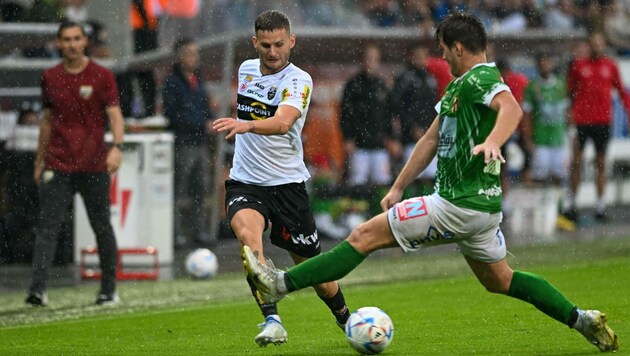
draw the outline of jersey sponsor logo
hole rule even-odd
[[[287,100],[291,95],[288,89],[289,88],[284,88],[281,94],[282,95],[281,100],[283,102]]]
[[[304,86],[304,90],[301,94],[302,100],[302,109],[305,109],[308,104],[310,95],[310,90],[311,92],[310,86],[306,85]]]
[[[403,221],[428,215],[428,212],[426,207],[426,203],[423,197],[418,197],[416,198],[408,199],[396,205],[397,214],[400,220]]]
[[[265,97],[260,93],[251,89],[247,89],[246,93],[249,94],[251,94],[261,99],[262,99]]]
[[[245,91],[247,88],[249,84],[253,79],[254,78],[250,75],[246,75],[244,79],[240,86],[240,91]]]
[[[432,226],[430,226],[427,232],[427,234],[423,237],[408,241],[409,247],[414,249],[426,243],[434,242],[442,240],[449,240],[454,238],[455,234],[449,231],[445,231],[442,235],[437,229]]]
[[[492,187],[487,189],[479,189],[478,194],[479,195],[484,195],[489,198],[489,197],[493,197],[500,196],[502,193],[502,187],[496,185]]]
[[[453,117],[448,116],[441,118],[440,123],[439,135],[438,148],[438,156],[441,157],[453,158],[456,154],[456,144],[455,146],[457,131],[457,120]]]
[[[272,100],[275,96],[277,92],[277,87],[273,86],[269,89],[269,90],[267,94],[267,98],[270,100]]]
[[[92,96],[93,92],[93,87],[90,85],[81,85],[79,91],[79,93],[82,98],[87,100],[88,99]]]
[[[244,120],[264,120],[274,115],[277,109],[277,106],[266,104],[244,95],[239,94],[237,98],[237,104],[238,118]]]
[[[263,86],[263,85],[259,83],[256,83],[253,85],[262,90],[266,89],[265,88],[265,86]]]

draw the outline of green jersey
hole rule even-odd
[[[566,115],[568,104],[566,81],[555,76],[551,76],[547,80],[540,77],[531,80],[524,93],[523,110],[532,114],[533,132],[533,140],[535,145],[555,147],[559,147],[564,145],[567,132]]]
[[[500,161],[493,161],[486,165],[483,154],[475,156],[471,152],[476,145],[483,143],[495,125],[497,113],[489,107],[494,96],[503,91],[511,91],[503,82],[500,74],[494,63],[483,63],[475,66],[458,78],[454,79],[447,87],[444,95],[436,107],[439,114],[439,140],[437,152],[438,160],[438,168],[436,176],[436,192],[443,198],[457,206],[490,213],[501,212],[502,189],[500,183]]]

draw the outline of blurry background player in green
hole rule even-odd
[[[567,112],[569,105],[566,82],[565,78],[559,77],[553,73],[555,62],[546,52],[538,52],[535,57],[536,61],[537,75],[531,79],[525,91],[522,106],[524,113],[522,129],[526,149],[532,159],[532,163],[529,168],[532,171],[524,176],[531,177],[527,183],[540,183],[546,185],[550,183],[554,190],[553,194],[561,195],[559,189],[567,177],[568,169],[568,152],[566,147],[567,133]],[[559,215],[557,222],[558,227],[564,230],[571,231],[575,230],[575,223]]]
[[[329,251],[284,272],[261,264],[248,247],[243,247],[242,256],[247,272],[257,286],[263,300],[277,301],[290,292],[312,285],[342,278],[355,268],[371,253],[379,249],[400,247],[407,252],[434,245],[456,243],[476,277],[489,292],[504,294],[530,303],[549,316],[577,330],[602,351],[613,351],[619,348],[616,334],[608,327],[605,314],[595,310],[586,311],[578,308],[544,278],[535,274],[512,270],[507,262],[505,241],[499,226],[502,219],[501,204],[500,165],[504,160],[499,149],[515,130],[522,117],[522,111],[494,64],[486,62],[487,33],[479,19],[469,13],[455,12],[448,15],[436,28],[435,38],[456,79],[449,84],[444,95],[436,107],[438,115],[426,134],[418,142],[410,158],[381,203],[384,212],[353,230],[348,239]],[[436,177],[436,193],[399,202],[404,190],[438,153],[438,171]]]

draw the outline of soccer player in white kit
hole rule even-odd
[[[273,10],[260,13],[255,22],[255,35],[251,38],[260,58],[247,60],[239,67],[238,77],[237,118],[219,118],[214,123],[214,129],[220,132],[227,132],[226,140],[236,136],[235,151],[230,177],[226,182],[226,210],[231,229],[241,243],[255,253],[260,263],[267,264],[263,251],[262,233],[271,225],[270,239],[273,244],[288,251],[293,260],[297,264],[319,254],[321,247],[304,182],[310,177],[303,160],[301,132],[305,122],[313,88],[312,80],[309,74],[289,62],[290,50],[295,46],[296,36],[291,34],[289,18],[281,12]],[[258,326],[263,329],[254,339],[261,346],[287,342],[287,333],[282,325],[275,302],[264,302],[252,281],[248,276],[248,283],[266,321]],[[330,309],[339,327],[343,328],[349,316],[344,297],[337,283],[332,280],[314,286],[315,291]]]
[[[504,161],[500,149],[517,127],[523,114],[509,89],[504,83],[494,63],[487,63],[486,56],[487,37],[485,30],[478,18],[466,12],[452,12],[437,27],[435,37],[455,78],[448,86],[444,95],[435,108],[438,115],[426,134],[419,140],[410,158],[381,203],[384,212],[356,228],[347,239],[331,250],[285,272],[260,264],[247,247],[243,247],[242,256],[247,272],[258,288],[264,301],[277,301],[290,292],[312,285],[342,278],[355,268],[371,253],[379,249],[398,247],[408,251],[439,244],[456,243],[471,269],[488,292],[504,294],[528,302],[549,316],[579,331],[590,342],[603,351],[616,351],[619,345],[616,335],[608,325],[605,314],[595,310],[581,310],[544,278],[532,273],[512,270],[506,260],[505,240],[499,226],[502,219],[501,206],[500,163]],[[401,201],[403,191],[431,161],[436,154],[438,158],[435,194]]]

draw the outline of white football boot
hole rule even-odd
[[[262,264],[252,252],[248,246],[243,246],[241,256],[246,272],[253,282],[257,289],[259,300],[265,303],[276,303],[282,299],[287,294],[286,287],[282,288],[284,285],[284,272],[273,267]]]
[[[600,351],[616,351],[620,347],[616,333],[607,325],[607,319],[605,314],[595,310],[578,310],[579,315],[574,327],[577,330],[591,343],[598,347]]]
[[[258,325],[262,330],[255,338],[255,342],[261,347],[264,347],[271,343],[277,345],[287,342],[287,333],[282,325],[280,320],[278,316],[271,315],[266,317],[264,322]]]

